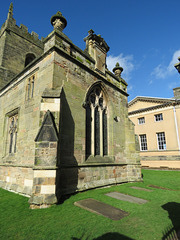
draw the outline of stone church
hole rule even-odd
[[[139,157],[136,147],[133,123],[128,119],[127,100],[127,82],[121,77],[122,67],[117,63],[112,72],[107,69],[106,62],[106,57],[109,47],[103,38],[90,30],[84,39],[86,46],[84,51],[77,47],[63,32],[67,24],[65,17],[59,12],[50,18],[53,30],[47,37],[40,40],[35,32],[29,33],[27,27],[22,24],[17,26],[13,14],[13,6],[11,3],[7,18],[0,30],[0,163],[0,187],[30,196],[29,202],[31,206],[36,205],[44,206],[58,202],[63,195],[107,185],[141,180],[141,173]]]

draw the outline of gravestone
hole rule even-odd
[[[104,203],[96,200],[94,199],[88,198],[90,199],[81,200],[77,202],[74,203],[74,205],[95,213],[99,215],[102,215],[113,220],[119,220],[126,216],[128,216],[128,213],[124,211],[107,204]]]
[[[139,204],[143,204],[149,201],[143,199],[128,195],[117,192],[111,192],[104,195],[120,200]]]
[[[152,190],[140,187],[133,186],[130,188],[140,190],[144,191],[151,192],[154,190]]]

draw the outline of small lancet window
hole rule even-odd
[[[107,128],[107,105],[105,97],[103,92],[100,86],[95,86],[88,95],[87,97],[86,104],[86,157],[87,159],[90,155],[95,156],[99,155],[101,156],[108,155],[108,149]]]
[[[35,79],[35,75],[34,75],[29,78],[28,79],[26,89],[26,100],[29,100],[33,98],[34,97],[34,93]]]
[[[33,53],[29,53],[26,55],[25,62],[25,67],[33,61],[36,57]]]

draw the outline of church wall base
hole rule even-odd
[[[0,166],[0,187],[5,189],[9,190],[29,196],[31,196],[32,192],[33,180],[33,172],[32,168],[28,167],[6,166]]]
[[[139,164],[135,165],[131,165],[97,166],[73,167],[65,168],[65,167],[58,170],[57,171],[57,177],[56,182],[57,180],[57,185],[56,187],[58,191],[58,188],[61,194],[60,195],[70,194],[78,191],[82,191],[94,188],[106,186],[116,184],[132,181],[141,181],[141,169]]]

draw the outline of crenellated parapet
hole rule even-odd
[[[11,31],[20,36],[24,38],[28,41],[29,41],[34,44],[42,48],[43,48],[43,39],[39,39],[39,38],[38,34],[33,31],[30,33],[29,34],[28,29],[25,25],[21,24],[20,26],[16,25],[16,21],[13,17],[13,12],[12,5],[11,3],[8,14],[7,19],[3,25],[2,26],[0,30],[0,38],[3,35],[4,31],[8,31],[7,32]]]
[[[40,56],[43,52],[44,47],[43,40],[40,40],[38,34],[34,32],[30,33],[28,32],[28,28],[22,24],[19,26],[16,25],[16,21],[13,17],[13,5],[11,2],[9,9],[6,21],[2,26],[0,30],[0,89],[4,87],[10,80],[18,74],[32,61],[36,58]]]

